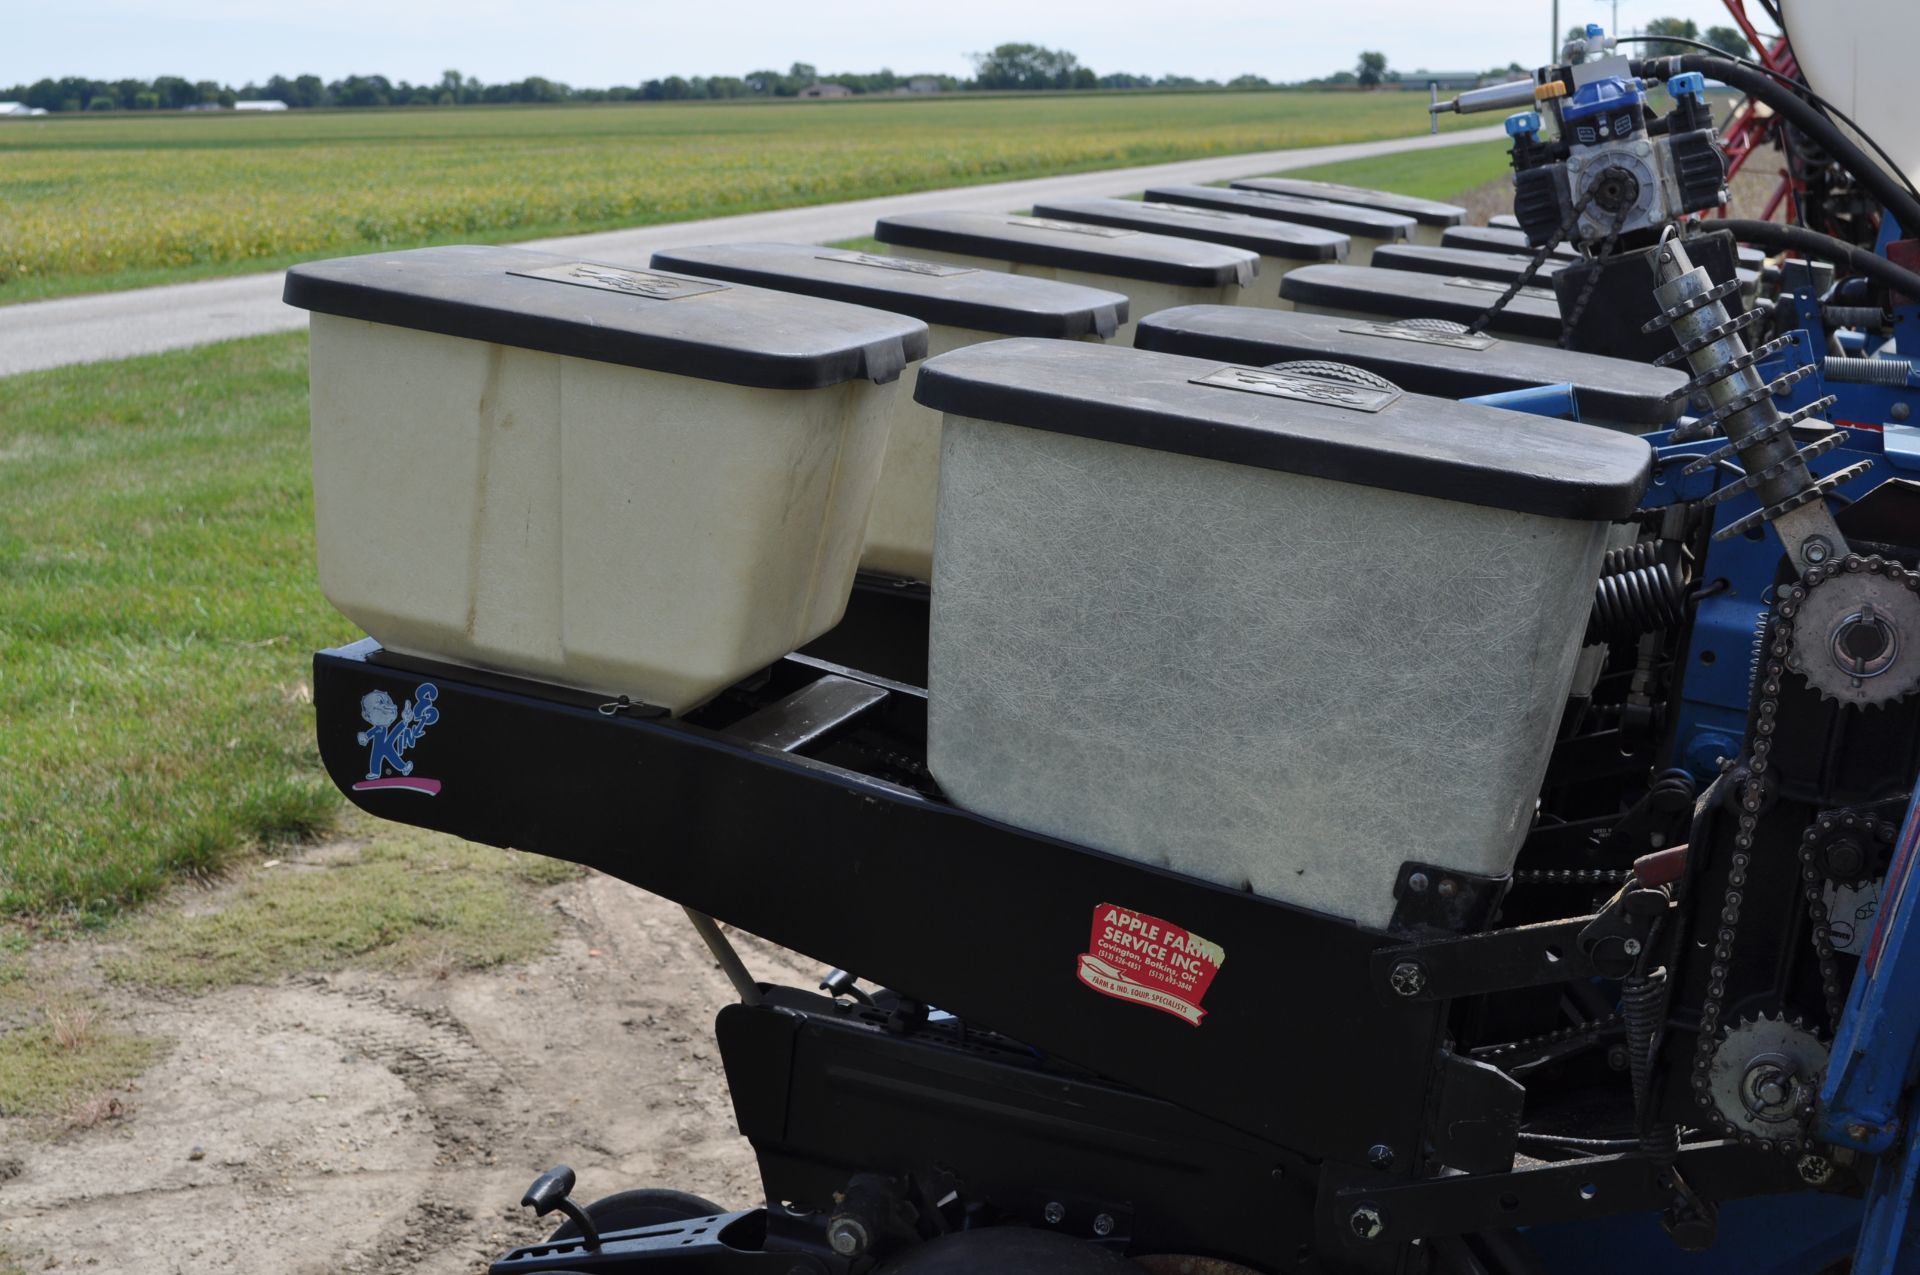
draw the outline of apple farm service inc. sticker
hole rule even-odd
[[[1076,974],[1080,982],[1104,995],[1141,1004],[1173,1015],[1198,1027],[1207,1013],[1200,1004],[1224,961],[1224,949],[1172,922],[1104,902],[1094,909],[1089,950],[1078,958]]]

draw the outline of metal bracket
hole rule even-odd
[[[1409,1005],[1563,982],[1593,974],[1590,959],[1577,947],[1577,938],[1593,916],[1528,925],[1485,934],[1378,950],[1371,955],[1371,976],[1377,995],[1386,1004]]]

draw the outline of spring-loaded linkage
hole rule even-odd
[[[1601,575],[1612,575],[1654,565],[1660,561],[1661,542],[1654,540],[1642,540],[1634,543],[1606,550],[1602,560]]]
[[[1653,1060],[1665,1022],[1669,985],[1665,967],[1646,973],[1635,972],[1624,981],[1619,1000],[1619,1014],[1624,1023],[1629,1053],[1629,1070],[1635,1099],[1636,1121],[1643,1151],[1670,1158],[1678,1147],[1678,1130],[1670,1123],[1657,1120],[1652,1105]]]
[[[1684,613],[1684,592],[1665,562],[1653,563],[1600,576],[1596,583],[1594,604],[1585,639],[1587,643],[1629,641],[1651,631],[1678,628]]]
[[[1866,469],[1870,461],[1815,480],[1807,463],[1842,442],[1845,435],[1831,432],[1804,448],[1797,447],[1790,430],[1835,403],[1829,395],[1783,416],[1773,398],[1812,371],[1801,367],[1768,383],[1756,366],[1781,348],[1785,340],[1768,342],[1750,352],[1741,334],[1764,314],[1756,309],[1731,318],[1722,302],[1738,290],[1737,280],[1714,285],[1704,269],[1693,266],[1681,242],[1667,237],[1652,255],[1661,314],[1643,327],[1648,333],[1671,326],[1679,347],[1656,361],[1664,365],[1686,360],[1694,378],[1673,397],[1704,394],[1713,407],[1689,436],[1701,438],[1717,428],[1729,439],[1728,445],[1691,463],[1683,472],[1693,474],[1737,455],[1746,473],[1738,480],[1716,490],[1704,503],[1715,504],[1751,489],[1763,507],[1716,533],[1716,540],[1740,534],[1764,521],[1774,523],[1798,571],[1846,554],[1847,548],[1822,497]]]

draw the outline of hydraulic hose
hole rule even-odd
[[[1770,249],[1796,251],[1806,256],[1834,262],[1896,290],[1911,298],[1920,299],[1920,274],[1899,265],[1866,249],[1837,238],[1796,226],[1750,219],[1723,219],[1700,224],[1714,229],[1730,231],[1739,241]]]
[[[1632,64],[1636,74],[1653,75],[1666,80],[1679,71],[1694,71],[1737,88],[1763,102],[1815,140],[1874,195],[1897,218],[1905,232],[1920,234],[1920,201],[1813,104],[1750,65],[1724,58],[1690,54],[1681,56],[1649,59]]]

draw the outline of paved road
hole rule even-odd
[[[1416,149],[1492,140],[1502,135],[1499,126],[1428,136],[1214,157],[1163,164],[909,194],[534,241],[527,246],[620,264],[645,265],[654,251],[666,247],[755,240],[821,243],[867,235],[878,216],[934,209],[1021,210],[1040,198],[1094,197],[1135,193],[1150,185],[1209,182]],[[282,274],[275,272],[0,307],[0,376],[67,364],[122,358],[301,327],[306,314],[280,302]]]

